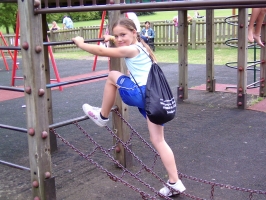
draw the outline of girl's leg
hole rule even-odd
[[[256,22],[256,26],[255,31],[253,36],[258,45],[261,45],[259,46],[264,47],[264,45],[261,40],[261,29],[264,19],[266,11],[266,8],[261,8],[261,10],[258,16],[258,18]]]
[[[261,8],[252,8],[252,11],[248,27],[248,41],[250,42],[254,42],[253,33],[254,28],[254,24],[258,17],[261,11]]]
[[[110,71],[106,82],[105,85],[104,89],[103,98],[102,104],[101,111],[102,116],[108,118],[110,112],[112,107],[114,104],[116,96],[117,87],[116,83],[118,79],[121,75],[124,75],[121,72],[117,71]]]
[[[165,167],[167,171],[169,178],[169,182],[171,183],[175,183],[179,180],[174,155],[171,149],[166,142],[164,138],[164,127],[160,125],[153,124],[147,117],[148,128],[150,133],[150,139],[155,148],[158,152]]]

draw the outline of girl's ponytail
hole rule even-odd
[[[147,43],[141,38],[139,33],[137,33],[137,38],[138,42],[141,42],[142,44],[147,50],[149,54],[154,62],[157,62],[157,60],[153,52]]]

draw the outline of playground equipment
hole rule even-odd
[[[103,28],[105,20],[106,15],[106,11],[103,11],[102,16],[100,27],[100,29],[99,33],[98,38],[100,38],[104,35],[102,34],[103,32]],[[94,61],[92,70],[95,71],[96,67],[97,61],[98,56],[96,54],[94,57]],[[100,45],[100,42],[96,43],[99,45]],[[108,32],[107,30],[106,35]],[[109,58],[108,59],[109,61]]]
[[[247,89],[256,88],[256,87],[260,87],[260,81],[257,81],[257,72],[261,69],[256,66],[264,62],[256,59],[257,55],[256,53],[257,49],[261,49],[260,46],[257,45],[255,41],[254,42],[254,43],[248,45],[248,49],[253,49],[253,61],[251,61],[247,62],[248,66],[247,65],[247,70],[249,70],[253,71],[253,83],[247,85]],[[235,19],[239,16],[235,15],[234,16],[230,16],[226,18],[225,17],[225,22],[229,24],[234,26],[238,26],[238,24],[234,22],[233,22],[229,20]],[[234,41],[234,42],[238,40],[237,38],[233,38],[225,41],[225,43],[226,45],[234,48],[238,48],[238,46],[231,43]],[[230,68],[237,69],[238,67],[236,66],[237,62],[227,62],[225,65]],[[225,88],[227,89],[228,88],[235,88],[237,87],[231,86],[229,86]]]
[[[265,3],[264,0],[244,1],[237,0],[231,1],[229,5],[227,1],[209,1],[179,1],[174,1],[155,3],[139,3],[127,4],[122,0],[109,0],[106,5],[97,6],[95,0],[92,1],[92,5],[83,6],[86,1],[59,1],[45,0],[43,4],[39,0],[33,1],[18,1],[19,7],[20,19],[26,19],[21,21],[20,25],[21,29],[21,48],[15,47],[12,49],[22,50],[23,69],[26,79],[24,79],[25,85],[24,89],[25,93],[27,114],[27,128],[23,131],[26,131],[28,135],[30,166],[32,187],[32,199],[51,199],[55,198],[55,179],[52,174],[51,165],[51,156],[49,152],[53,152],[56,147],[55,133],[49,133],[51,127],[55,126],[53,123],[51,98],[51,92],[47,86],[47,82],[50,80],[48,58],[48,49],[47,44],[51,45],[47,40],[47,31],[42,25],[47,23],[42,14],[61,12],[96,11],[102,10],[111,11],[108,19],[112,22],[120,17],[120,11],[160,11],[179,10],[178,18],[179,24],[179,30],[178,35],[180,43],[178,47],[179,53],[179,79],[178,98],[180,102],[188,98],[188,75],[187,48],[188,44],[187,37],[188,32],[187,27],[187,9],[197,10],[202,9],[208,9],[206,17],[207,31],[206,37],[209,38],[207,45],[206,67],[206,90],[211,92],[215,91],[215,86],[213,56],[213,22],[214,14],[212,9],[235,8],[239,8],[239,23],[238,36],[239,34],[238,54],[246,59],[238,59],[238,108],[245,108],[246,104],[245,94],[246,82],[245,78],[246,74],[247,43],[245,39],[247,35],[246,26],[247,28],[247,7],[263,7]],[[123,144],[129,140],[130,136],[128,128],[123,124],[118,116],[114,114],[113,119],[114,125],[113,129],[117,130],[116,136],[123,139],[114,145],[121,150],[115,152],[115,158],[122,166],[127,168],[132,155],[128,155]],[[111,70],[125,71],[121,59],[110,59],[110,66]],[[116,102],[117,108],[125,120],[127,120],[128,112],[127,106],[123,104],[119,98]],[[266,75],[264,71],[261,78],[261,83],[264,83]],[[20,129],[17,127],[12,127],[12,130]],[[196,199],[188,194],[183,194],[189,197]],[[266,194],[266,192],[259,191],[260,194]],[[46,188],[52,188],[49,192]],[[8,128],[3,125],[2,128]],[[252,193],[257,192],[249,190]],[[266,92],[265,88],[261,89]],[[78,7],[76,3],[80,4]]]
[[[5,57],[4,53],[1,49],[0,51],[6,68],[6,70],[9,70],[8,64]],[[14,64],[15,62],[15,67],[18,68],[18,66],[14,59],[15,59],[13,53],[9,50],[8,49],[8,53],[13,61]],[[4,37],[5,36],[1,33],[3,32],[0,32],[0,37],[6,47],[8,47],[8,44]]]
[[[19,46],[19,41],[20,23],[19,16],[17,13],[17,17],[16,24],[17,24],[16,29],[14,45],[14,48],[9,46],[8,45],[2,33],[0,31],[0,36],[5,45],[5,47],[0,47],[0,49],[7,50],[8,50],[8,52],[13,61],[12,73],[11,80],[11,86],[15,86],[15,80],[18,79],[23,79],[23,77],[17,77],[16,74],[16,70],[19,69],[17,61],[17,58],[18,50],[21,50],[21,48],[15,48]],[[57,67],[52,50],[50,46],[48,46],[48,50],[53,69],[56,77],[56,79],[50,79],[50,81],[55,81],[60,82],[60,76]],[[9,68],[5,58],[5,56],[2,50],[0,50],[1,53],[6,67],[6,70],[9,70]],[[59,88],[61,92],[63,89],[60,85]],[[10,50],[14,50],[14,56],[12,53]],[[49,39],[47,35],[47,39],[49,42]]]

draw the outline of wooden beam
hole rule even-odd
[[[260,91],[259,96],[262,97],[266,97],[266,51],[265,47],[263,48],[261,48],[260,61],[261,59],[260,70]],[[265,44],[266,40],[266,16],[265,16],[263,24],[261,30],[261,39],[264,44]]]
[[[247,52],[248,46],[247,37],[248,17],[248,9],[246,8],[240,8],[238,14],[239,12],[238,19],[238,53],[237,60],[238,64],[237,75],[237,107],[241,109],[246,109],[247,105],[247,98],[246,94],[247,84]]]
[[[215,83],[214,72],[215,74],[214,65],[214,10],[206,10],[206,91],[213,92],[215,91]]]
[[[130,136],[130,132],[128,126],[115,114],[112,115],[113,123],[113,129],[117,135],[123,142],[127,142],[129,140]],[[115,155],[115,159],[123,166],[128,168],[132,166],[132,155],[127,153],[126,149],[123,147],[121,143],[119,143],[116,148],[114,153]],[[124,59],[118,58],[110,58],[110,70],[114,70],[119,71],[122,73],[127,74],[127,69],[125,65]],[[119,113],[120,112],[124,119],[128,120],[128,115],[129,113],[128,106],[122,102],[121,98],[117,92],[117,97],[115,103],[115,104],[118,108]],[[112,26],[120,17],[124,17],[121,15],[120,11],[109,11],[108,15],[109,17],[109,25],[108,29],[109,29],[111,36],[112,34]],[[115,4],[119,4],[121,0],[115,0]],[[114,143],[115,145],[116,141],[114,138]]]
[[[34,6],[34,1],[18,1],[21,34],[20,34],[22,61],[24,81],[26,108],[27,124],[28,136],[29,158],[31,175],[32,197],[31,199],[40,199],[45,200],[52,196],[55,197],[55,194],[51,194],[46,190],[48,179],[52,179],[51,160],[51,152],[49,138],[49,125],[47,109],[46,77],[43,46],[42,17],[41,15],[35,15],[33,10]]]
[[[47,88],[46,86],[47,102],[47,109],[49,125],[53,124],[53,116],[52,99],[51,88]],[[43,46],[44,58],[44,64],[45,70],[46,84],[50,84],[50,78],[51,80],[50,73],[49,59],[48,50],[48,46]],[[45,14],[43,15],[42,16],[42,24],[43,30],[42,34],[43,38],[43,42],[48,42],[47,33],[48,29],[48,25],[46,19],[46,14]],[[53,133],[51,132],[49,133],[50,137],[50,143],[51,153],[55,152],[57,149],[57,144],[56,135]]]
[[[183,10],[185,11],[178,11],[178,58],[179,64],[179,79],[178,98],[177,96],[178,102],[182,102],[183,100],[188,98],[188,48],[188,29],[187,14],[187,10]]]

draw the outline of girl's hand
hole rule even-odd
[[[82,44],[84,43],[84,38],[79,36],[76,37],[71,39],[73,40],[71,41],[75,41],[74,42],[78,47]]]
[[[104,42],[106,42],[110,41],[114,43],[115,37],[111,35],[104,35],[103,38],[104,38]]]

